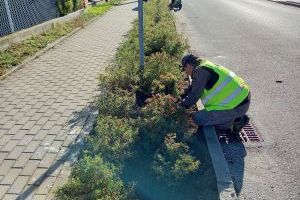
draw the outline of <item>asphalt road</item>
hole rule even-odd
[[[264,0],[183,0],[183,9],[176,13],[180,29],[188,39],[191,46],[191,51],[229,68],[245,79],[251,88],[252,96],[252,103],[249,113],[252,121],[265,141],[259,145],[249,144],[245,145],[233,144],[223,146],[235,184],[240,199],[296,199],[300,199],[300,100],[300,91],[299,87],[300,75],[300,8],[280,4]]]

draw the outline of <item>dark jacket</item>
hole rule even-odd
[[[188,108],[193,105],[197,103],[197,102],[200,98],[204,90],[204,89],[208,90],[212,88],[218,80],[219,79],[219,75],[211,69],[210,68],[202,67],[194,67],[192,75],[192,83],[185,91],[183,95],[181,95],[182,99],[180,105],[186,108]],[[250,99],[250,93],[248,96],[240,105],[247,103]]]

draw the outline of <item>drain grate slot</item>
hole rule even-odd
[[[263,140],[259,133],[256,130],[251,124],[252,123],[247,123],[243,128],[239,133],[240,134],[233,134],[228,130],[218,130],[217,132],[220,142],[230,143],[239,142],[245,143],[250,142],[262,142]]]

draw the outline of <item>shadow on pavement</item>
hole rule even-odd
[[[44,173],[36,180],[24,191],[18,196],[17,200],[23,200],[28,198],[34,191],[38,189],[38,187],[60,167],[67,163],[71,164],[75,161],[81,148],[83,147],[83,136],[90,133],[93,127],[93,124],[97,115],[97,107],[94,105],[86,105],[82,110],[78,112],[74,112],[71,117],[67,124],[66,134],[76,136],[75,140],[69,145],[67,150],[61,155],[59,159],[54,162],[48,169],[48,170]]]
[[[232,178],[237,195],[239,195],[243,186],[244,172],[244,160],[247,154],[246,151],[244,144],[236,142],[237,143],[231,143],[227,144],[225,143],[221,143],[225,158],[226,158],[228,165]]]

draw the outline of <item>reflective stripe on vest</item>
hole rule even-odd
[[[242,79],[232,72],[226,68],[214,64],[208,61],[205,61],[200,64],[200,67],[205,67],[211,69],[219,75],[219,78],[213,87],[208,90],[204,90],[204,91],[201,97],[202,102],[206,110],[210,111],[213,110],[227,110],[235,108],[238,105],[248,96],[249,92],[249,88]]]
[[[227,77],[216,89],[202,100],[203,105],[205,105],[207,102],[209,100],[215,96],[224,88],[231,82],[234,76],[237,76],[232,72],[231,71],[230,76]]]

